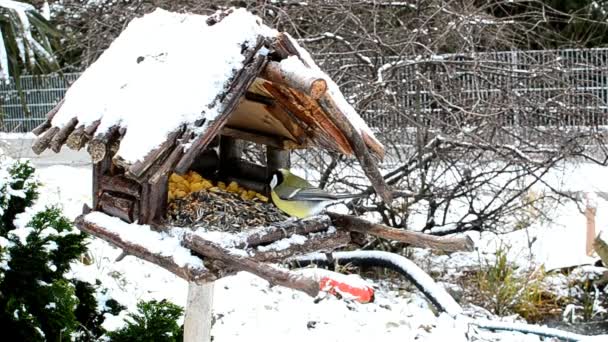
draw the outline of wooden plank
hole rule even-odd
[[[62,99],[53,109],[46,114],[46,118],[44,122],[37,127],[32,130],[33,133],[38,136],[46,131],[50,128],[52,127],[52,121],[54,117],[60,109],[64,103],[64,99]]]

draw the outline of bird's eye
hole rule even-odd
[[[277,175],[275,175],[277,174],[273,175],[271,180],[270,185],[271,188],[275,188],[277,186],[278,182]]]

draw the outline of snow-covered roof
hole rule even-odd
[[[90,66],[70,88],[57,111],[49,119],[45,128],[71,126],[58,137],[52,137],[60,148],[69,133],[79,127],[93,127],[94,134],[86,139],[100,136],[112,128],[120,127],[122,136],[116,156],[126,165],[142,161],[178,130],[194,132],[189,139],[182,139],[182,146],[187,150],[199,134],[218,134],[224,125],[246,130],[260,128],[263,133],[290,139],[302,146],[315,145],[351,154],[353,150],[344,137],[339,138],[332,137],[341,131],[327,119],[327,110],[319,110],[321,105],[303,97],[300,101],[308,101],[308,111],[325,115],[318,127],[312,130],[306,113],[294,113],[299,117],[294,124],[285,124],[285,120],[274,118],[267,106],[252,103],[228,110],[226,101],[253,56],[265,56],[265,61],[273,60],[287,69],[298,67],[326,81],[330,102],[363,138],[369,149],[378,156],[382,156],[383,148],[370,129],[345,99],[335,83],[316,65],[307,52],[291,40],[299,56],[284,56],[280,59],[266,57],[271,51],[268,43],[283,35],[263,24],[259,18],[243,9],[232,9],[209,16],[173,13],[158,9],[151,13],[133,20],[96,62]],[[250,89],[240,89],[242,97],[248,92],[271,98],[275,96],[268,90],[274,86],[272,82],[257,77]],[[263,126],[270,121],[279,122],[270,128]],[[221,116],[235,112],[236,119]],[[249,117],[258,116],[257,122]],[[300,125],[299,130],[289,128]],[[293,113],[282,106],[283,111]]]

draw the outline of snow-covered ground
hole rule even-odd
[[[458,341],[481,340],[508,341],[538,341],[539,337],[512,332],[492,332],[473,327],[467,317],[452,318],[445,314],[437,316],[429,302],[418,292],[404,291],[402,286],[373,283],[377,288],[375,303],[361,304],[328,297],[318,302],[300,292],[278,287],[269,287],[268,283],[250,274],[240,273],[216,281],[214,301],[215,324],[212,331],[215,341],[263,341],[309,340],[315,337],[323,341],[367,341],[377,337],[384,341]],[[491,234],[471,234],[480,250],[472,253],[455,253],[451,255],[434,255],[422,250],[415,253],[413,261],[428,270],[436,269],[442,272],[457,272],[467,265],[478,265],[480,255],[492,255],[499,246],[509,245],[510,259],[529,267],[544,262],[551,268],[583,263],[593,263],[596,259],[585,256],[585,218],[573,203],[552,208],[548,219],[533,224],[530,229],[499,236]],[[138,300],[167,299],[181,306],[185,305],[187,294],[187,283],[166,271],[129,255],[120,262],[114,262],[121,252],[98,239],[91,239],[89,251],[92,262],[89,266],[78,262],[72,269],[71,276],[91,281],[100,280],[109,291],[99,297],[110,296],[133,311]],[[56,165],[38,168],[38,174],[43,186],[38,206],[57,204],[63,208],[65,214],[72,218],[80,213],[83,203],[91,202],[91,172],[89,167],[80,167]],[[566,170],[567,181],[560,189],[593,193],[608,192],[608,179],[601,177],[606,169],[588,165],[582,165]],[[594,195],[598,208],[596,223],[599,230],[608,227],[608,201]],[[105,326],[113,330],[122,324],[122,317],[107,317]],[[489,318],[483,311],[464,308],[468,315]],[[561,182],[562,178],[556,174],[552,182]],[[529,249],[528,243],[534,236],[536,240]]]

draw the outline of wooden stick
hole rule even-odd
[[[286,150],[277,149],[271,146],[266,146],[266,175],[268,180],[271,174],[276,170],[281,168],[290,169],[290,151]]]
[[[323,78],[315,77],[298,71],[302,70],[303,72],[307,68],[302,64],[300,69],[291,70],[286,68],[284,63],[269,61],[260,75],[267,80],[291,88],[293,88],[315,99],[321,98],[327,92],[327,83]],[[311,69],[309,73],[313,73]]]
[[[416,247],[431,248],[448,252],[461,251],[470,251],[474,250],[474,242],[468,237],[442,237],[416,232],[393,228],[382,224],[375,224],[354,216],[334,213],[327,213],[335,226],[339,229],[364,233],[391,240],[404,242]]]
[[[45,151],[49,146],[52,139],[57,133],[60,129],[57,127],[52,127],[43,134],[36,139],[32,146],[32,149],[34,153],[38,155]]]
[[[50,146],[52,150],[56,153],[60,152],[61,148],[68,138],[68,137],[72,132],[76,126],[78,122],[78,118],[72,118],[67,124],[60,128],[60,129],[50,142]]]
[[[164,256],[150,252],[145,245],[139,243],[135,244],[129,241],[123,240],[120,235],[114,233],[109,231],[103,227],[85,220],[83,215],[79,215],[76,219],[74,224],[78,229],[95,236],[121,249],[128,254],[132,255],[157,265],[167,270],[188,281],[200,283],[215,280],[215,276],[204,269],[187,266],[189,265],[181,266],[177,265],[172,256]]]
[[[53,109],[46,114],[46,118],[44,122],[40,125],[33,129],[32,132],[37,136],[43,133],[47,130],[52,127],[52,120],[59,110],[63,104],[64,103],[64,99],[62,99]]]
[[[218,260],[230,267],[240,271],[246,271],[256,275],[268,281],[272,284],[279,285],[304,292],[314,297],[319,293],[319,284],[312,279],[301,275],[280,269],[271,266],[257,261],[251,258],[238,255],[232,253],[228,250],[216,244],[206,240],[192,233],[185,233],[183,240],[183,245],[207,258]]]

